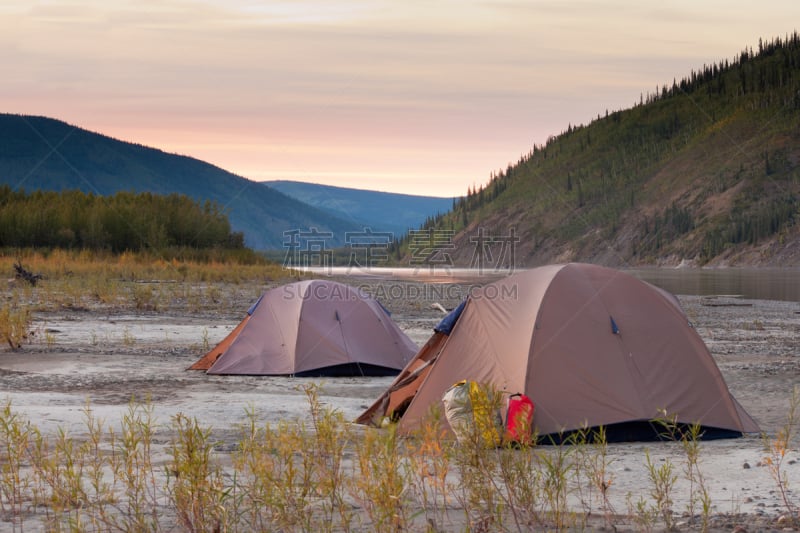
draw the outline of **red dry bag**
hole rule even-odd
[[[528,396],[520,393],[514,393],[508,399],[508,404],[505,423],[505,441],[509,443],[516,443],[526,445],[531,444],[532,421],[534,413],[534,405]]]

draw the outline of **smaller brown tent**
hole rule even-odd
[[[418,348],[392,320],[388,312],[379,302],[355,287],[327,280],[309,280],[288,284],[265,292],[248,311],[247,315],[231,333],[190,368],[213,374],[323,376],[394,375],[405,366]]]
[[[533,425],[538,435],[555,438],[580,429],[604,426],[609,440],[636,440],[656,437],[664,429],[651,421],[668,416],[680,424],[700,424],[706,438],[732,436],[758,431],[757,425],[730,393],[712,357],[673,295],[623,272],[595,265],[573,264],[540,267],[515,274],[472,292],[469,298],[437,327],[432,337],[396,378],[384,394],[356,420],[362,424],[379,423],[385,416],[398,420],[400,433],[412,431],[429,414],[431,406],[440,406],[443,393],[455,383],[465,379],[488,384],[508,393],[526,393],[535,403]]]

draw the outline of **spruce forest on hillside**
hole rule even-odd
[[[701,264],[770,242],[779,248],[797,240],[800,186],[800,128],[800,36],[796,33],[759,44],[757,51],[745,50],[733,59],[708,65],[684,78],[643,95],[633,108],[601,114],[587,126],[568,126],[565,132],[549,138],[544,145],[536,145],[516,163],[491,175],[488,184],[471,189],[453,203],[452,211],[429,218],[421,229],[452,231],[457,248],[463,250],[471,232],[480,227],[502,235],[512,226],[521,237],[516,263],[529,265],[556,260],[596,260],[613,264],[652,264],[666,257],[693,258]],[[456,261],[469,258],[455,250]]]
[[[0,248],[26,248],[31,247],[106,250],[116,253],[162,250],[170,247],[244,249],[243,233],[232,231],[227,217],[216,203],[208,202],[201,206],[185,195],[119,192],[111,196],[100,196],[79,191],[37,191],[30,193],[15,191],[5,185],[0,187]]]

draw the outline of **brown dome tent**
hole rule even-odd
[[[528,394],[536,407],[532,425],[539,436],[558,437],[580,429],[604,426],[608,440],[635,440],[655,438],[664,429],[651,421],[666,414],[681,424],[701,424],[705,438],[735,436],[758,431],[758,426],[731,395],[715,362],[673,295],[628,274],[600,266],[576,263],[540,267],[509,276],[475,291],[435,329],[433,336],[401,372],[386,392],[356,420],[361,423],[379,423],[386,416],[399,420],[399,430],[406,434],[418,425],[433,405],[441,405],[442,394],[453,384],[465,379],[491,385],[504,392]]]
[[[396,375],[419,349],[398,327],[381,304],[359,289],[337,282],[321,280],[308,280],[285,285],[265,292],[249,310],[243,321],[222,341],[193,365],[189,369],[204,370],[212,374],[322,376]]]

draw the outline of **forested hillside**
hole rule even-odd
[[[51,118],[0,113],[0,183],[19,191],[49,190],[53,191],[78,190],[102,196],[112,195],[122,191],[147,192],[164,195],[173,193],[184,194],[201,203],[211,201],[220,206],[228,216],[233,230],[244,234],[246,245],[255,249],[282,248],[286,240],[283,232],[313,228],[331,233],[330,245],[343,244],[345,232],[353,229],[351,224],[323,211],[300,202],[262,184],[248,180],[200,160],[110,138]]]
[[[613,265],[676,264],[685,261],[696,264],[800,265],[800,169],[800,39],[796,33],[741,52],[736,58],[707,65],[642,96],[631,109],[603,112],[588,125],[571,126],[491,176],[489,182],[459,199],[451,213],[429,219],[423,227],[440,236],[449,234],[447,250],[455,264],[474,264],[478,255],[484,261],[488,244],[515,241],[514,251],[502,260],[527,266],[558,261],[594,261]],[[413,256],[420,246],[413,235],[403,243],[403,251]]]

